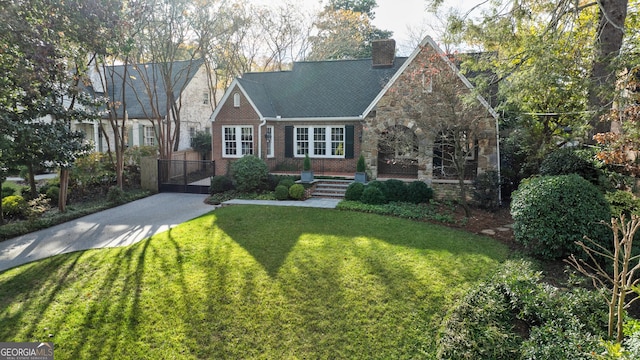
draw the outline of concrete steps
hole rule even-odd
[[[315,188],[312,194],[311,193],[312,197],[326,198],[343,199],[347,188],[353,181],[351,180],[340,180],[318,179],[315,184]]]

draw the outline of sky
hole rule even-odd
[[[377,27],[384,30],[390,30],[394,33],[393,37],[396,41],[399,54],[405,56],[410,54],[417,44],[415,38],[421,38],[425,35],[429,35],[437,41],[439,32],[437,29],[443,29],[444,22],[427,11],[428,0],[377,0],[377,6],[373,23]],[[446,13],[446,9],[453,8],[459,9],[463,11],[470,9],[473,5],[477,4],[480,0],[444,0],[443,9],[442,14]],[[300,0],[296,3],[311,9],[319,8],[320,0]],[[249,0],[255,3],[266,4],[276,4],[285,0]]]

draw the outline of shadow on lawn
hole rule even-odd
[[[432,224],[370,214],[301,208],[278,208],[276,212],[264,211],[270,208],[255,206],[233,206],[217,210],[217,217],[214,225],[218,227],[244,248],[261,264],[271,277],[275,277],[291,251],[305,234],[332,236],[354,239],[362,237],[382,241],[391,245],[429,251],[449,253],[458,257],[471,254],[482,255],[491,258],[502,251],[496,249],[502,248],[505,253],[507,248],[486,237],[476,236],[463,231]]]

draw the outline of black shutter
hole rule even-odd
[[[354,158],[354,126],[352,125],[346,125],[345,128],[345,158],[350,159]]]
[[[292,158],[294,157],[293,152],[293,126],[285,126],[285,157],[288,158]]]

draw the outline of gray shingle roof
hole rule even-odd
[[[124,101],[126,101],[126,108],[129,118],[143,119],[152,117],[152,103],[158,111],[160,117],[165,117],[167,110],[167,95],[164,90],[164,80],[161,75],[161,66],[170,66],[171,80],[173,84],[173,96],[177,99],[203,63],[202,59],[194,61],[178,61],[171,63],[160,63],[138,64],[114,66],[108,67],[106,71],[107,91],[103,95],[107,96],[113,101],[122,102],[124,89]],[[117,109],[119,119],[123,116],[123,107],[121,106]],[[147,90],[146,81],[150,84],[151,96]],[[126,69],[126,83],[122,81],[125,76]]]
[[[308,62],[295,62],[292,71],[252,73],[246,73],[238,80],[263,116],[267,117],[298,118],[323,117],[355,117],[362,115],[381,90],[408,58],[396,58],[392,67],[384,68],[373,68],[371,59]]]

